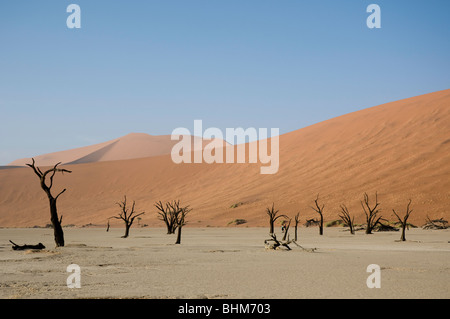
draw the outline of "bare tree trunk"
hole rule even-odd
[[[52,196],[51,190],[53,186],[53,181],[54,177],[57,172],[65,173],[71,173],[71,171],[64,169],[57,168],[62,163],[57,163],[53,168],[43,172],[35,164],[34,158],[32,158],[32,164],[25,164],[32,168],[35,174],[39,177],[40,181],[40,185],[46,194],[49,200],[51,218],[51,222],[54,230],[54,237],[57,248],[64,246],[64,235],[63,230],[61,224],[62,218],[58,218],[57,207],[56,203],[59,196],[63,194],[67,189],[63,189],[57,196]],[[47,184],[47,176],[49,176],[49,184]]]
[[[310,207],[314,210],[320,215],[319,233],[321,235],[323,235],[323,210],[325,205],[320,206],[318,203],[319,197],[319,195],[317,195],[317,197],[314,202],[316,207]]]
[[[408,204],[407,207],[406,212],[404,216],[403,221],[400,217],[395,211],[393,208],[393,212],[398,219],[400,223],[402,226],[402,230],[401,241],[406,241],[406,237],[405,232],[406,234],[406,228],[408,224],[407,221],[412,211],[410,208],[410,207],[412,200],[410,199]]]
[[[123,220],[125,224],[125,233],[123,237],[122,235],[122,238],[126,238],[129,236],[129,232],[132,225],[135,219],[136,218],[146,213],[144,212],[143,212],[136,214],[135,207],[135,202],[134,200],[131,208],[131,212],[127,206],[127,198],[128,197],[124,196],[124,200],[120,202],[116,203],[119,207],[120,207],[121,211],[118,216],[113,216],[109,218],[111,218],[120,219],[118,220]],[[108,224],[109,226],[109,221]]]
[[[26,245],[28,244],[22,245],[18,245],[13,242],[10,239],[9,241],[13,244],[12,249],[15,250],[26,250],[30,249],[35,250],[40,250],[45,249],[45,246],[41,243],[40,243],[36,245]]]
[[[270,226],[270,230],[269,234],[273,234],[274,232],[274,223],[273,219],[271,219],[269,220]]]
[[[177,235],[177,239],[175,244],[181,244],[181,236],[182,228],[186,223],[185,217],[192,209],[187,206],[186,207],[178,208],[175,219],[178,230]]]
[[[177,235],[177,239],[175,244],[181,244],[181,234],[182,226],[179,226],[178,229]]]
[[[57,213],[56,199],[52,198],[49,197],[50,206],[51,218],[51,222],[53,226],[54,232],[54,236],[55,242],[57,247],[62,247],[65,245],[64,236],[63,230]]]
[[[323,216],[321,213],[320,218],[319,233],[321,235],[323,235]]]
[[[290,226],[291,222],[292,219],[290,219],[288,224],[285,229],[285,232],[283,238],[284,242],[286,240]]]
[[[299,214],[301,213],[297,213],[295,217],[295,237],[294,235],[295,239],[293,240],[297,241],[297,232],[299,221]]]
[[[405,235],[406,229],[406,225],[405,223],[402,227],[401,241],[406,241],[406,237]]]
[[[129,235],[129,231],[131,227],[131,224],[126,223],[125,226],[125,232],[124,236],[121,237],[123,238],[127,238]]]
[[[353,229],[354,217],[351,217],[349,213],[348,209],[345,205],[341,205],[341,214],[339,215],[342,220],[343,220],[344,224],[348,226],[350,230],[350,232],[353,236],[355,234]]]
[[[282,217],[287,218],[287,216],[285,215],[278,215],[277,217],[278,212],[279,211],[274,209],[274,205],[273,203],[272,208],[266,208],[266,212],[269,217],[270,233],[268,234],[274,234],[274,223],[278,218]]]
[[[381,216],[377,218],[378,212],[379,212],[378,208],[379,204],[378,200],[377,191],[375,194],[375,204],[372,208],[369,203],[369,198],[367,194],[368,193],[364,193],[364,204],[361,200],[361,204],[363,209],[366,216],[366,220],[367,224],[365,233],[368,234],[372,234],[373,229],[377,224],[381,218]]]

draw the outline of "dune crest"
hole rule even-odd
[[[59,162],[63,164],[77,164],[119,160],[133,159],[170,154],[173,146],[178,141],[172,141],[170,135],[155,136],[144,133],[131,133],[122,137],[109,141],[84,147],[40,155],[34,157],[39,166],[51,166]],[[16,160],[8,164],[8,166],[23,166],[31,162],[31,158],[25,158]],[[226,145],[224,141],[215,138],[214,145]],[[193,137],[193,139],[198,139],[198,137]]]

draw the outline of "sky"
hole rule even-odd
[[[56,0],[50,1],[0,1],[0,166],[17,159],[104,142],[134,132],[162,135],[170,134],[175,128],[184,127],[193,132],[193,120],[202,119],[203,127],[232,128],[278,128],[282,134],[351,112],[389,102],[450,88],[450,0],[341,0],[161,0],[157,1],[119,0]],[[374,2],[381,8],[381,28],[368,29],[366,7]],[[73,3],[81,7],[81,28],[68,29],[66,8]]]

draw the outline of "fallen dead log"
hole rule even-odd
[[[376,226],[375,225],[374,230],[378,232],[389,231],[399,231],[399,229],[388,224],[384,224],[380,222],[378,222]]]
[[[18,245],[10,240],[8,241],[13,244],[12,249],[15,250],[29,250],[27,249],[34,250],[40,250],[45,249],[45,246],[41,243],[40,243],[36,245]]]
[[[307,220],[305,224],[303,225],[307,227],[315,226],[319,226],[320,224],[320,222],[318,220],[314,219],[311,219]]]
[[[448,226],[448,221],[443,219],[443,218],[432,220],[427,216],[427,223],[421,228],[426,229],[446,229],[450,226]]]
[[[287,250],[292,250],[289,245],[289,244],[293,243],[294,244],[298,247],[307,252],[313,252],[317,249],[315,248],[305,248],[300,245],[294,240],[283,240],[281,241],[277,239],[275,234],[271,234],[269,235],[273,238],[269,239],[266,239],[264,243],[265,243],[265,248],[267,249],[274,250],[278,250],[283,248],[283,247]]]
[[[266,250],[267,249],[276,250],[281,248],[284,247],[288,250],[292,250],[291,249],[288,244],[292,242],[288,240],[286,241],[278,241],[275,234],[271,234],[269,235],[273,238],[269,239],[267,239],[264,241]]]
[[[300,248],[304,251],[309,252],[313,252],[318,248],[305,248],[298,244],[297,243],[296,241],[292,241],[296,246]]]

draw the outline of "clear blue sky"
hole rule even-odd
[[[9,163],[14,159],[83,146],[116,138],[131,132],[143,132],[155,135],[170,134],[175,127],[185,127],[193,131],[193,119],[203,119],[203,127],[234,127],[279,128],[281,133],[292,131],[330,118],[383,103],[450,88],[450,1],[446,0],[347,0],[343,1],[329,0],[161,0],[157,1],[117,0],[25,1],[0,1],[0,165]],[[368,29],[366,8],[371,2],[381,6],[382,29]],[[81,29],[68,29],[66,7],[74,2],[81,7]]]

